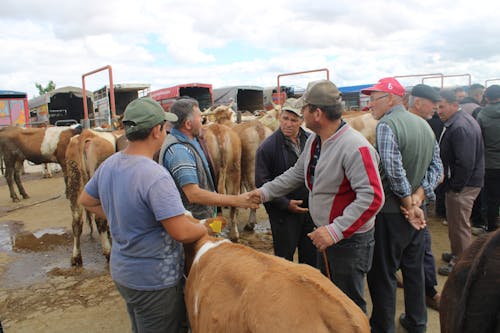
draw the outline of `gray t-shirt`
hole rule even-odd
[[[182,244],[172,239],[159,221],[183,214],[185,210],[178,191],[171,176],[163,167],[152,160],[142,156],[130,155],[118,152],[107,159],[98,169],[95,174],[85,187],[86,192],[93,197],[100,200],[109,222],[112,239],[112,246],[110,264],[111,276],[117,282],[129,288],[139,290],[157,290],[172,286],[178,283],[183,273],[184,259]]]

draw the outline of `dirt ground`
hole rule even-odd
[[[5,332],[86,332],[126,332],[131,330],[124,303],[115,289],[109,275],[106,261],[102,255],[99,241],[95,230],[91,239],[89,227],[85,227],[82,242],[83,268],[73,268],[70,264],[72,245],[71,218],[69,203],[64,194],[64,183],[60,173],[51,179],[43,179],[40,172],[34,171],[23,176],[26,191],[32,197],[17,203],[12,203],[3,176],[0,185],[0,320]],[[265,211],[262,207],[258,212],[259,225],[254,233],[242,233],[242,243],[268,253],[272,252],[271,238]],[[429,222],[433,239],[433,251],[438,256],[449,247],[446,227],[438,220],[431,218]],[[439,332],[439,317],[436,311],[428,309],[428,332]],[[402,292],[399,288],[397,315],[404,309]],[[438,290],[442,289],[445,279],[438,275]],[[239,215],[240,221],[246,221],[247,213],[243,209]],[[396,322],[397,332],[406,332]],[[441,259],[436,259],[438,266],[442,264]]]

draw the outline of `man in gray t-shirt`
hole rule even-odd
[[[105,160],[88,183],[78,201],[88,210],[101,217],[107,217],[113,241],[110,263],[111,275],[118,290],[126,302],[133,332],[153,331],[158,332],[179,332],[185,312],[181,277],[183,273],[184,261],[182,243],[193,243],[208,233],[205,225],[192,223],[184,214],[184,209],[179,193],[171,176],[164,168],[153,160],[153,156],[160,148],[166,136],[165,122],[178,120],[176,116],[170,113],[165,113],[158,103],[149,98],[133,100],[126,108],[123,120],[129,145],[123,152],[118,152]]]

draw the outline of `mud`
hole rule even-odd
[[[60,173],[51,179],[43,179],[41,174],[29,174],[23,176],[25,187],[31,197],[18,203],[12,203],[5,182],[0,181],[0,319],[5,332],[130,332],[130,326],[124,303],[117,292],[109,275],[108,266],[102,252],[100,242],[96,233],[91,236],[89,228],[85,225],[82,241],[83,268],[71,267],[70,262],[72,247],[71,216],[68,200],[64,196],[64,183]],[[272,253],[272,238],[265,210],[261,207],[257,212],[258,223],[254,232],[241,232],[241,243],[267,253]],[[431,220],[430,225],[433,236],[433,248],[435,253],[439,254],[449,246],[445,227],[437,220]],[[438,315],[436,311],[429,310],[429,321],[428,332],[439,332]],[[240,210],[239,219],[241,227],[249,216],[247,210]],[[398,314],[404,309],[402,291],[398,290]],[[442,289],[445,280],[440,276],[438,290]],[[404,331],[397,323],[397,333]]]

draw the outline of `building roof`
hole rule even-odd
[[[27,97],[27,95],[25,92],[21,92],[9,90],[0,90],[0,97],[4,97],[19,98]]]

